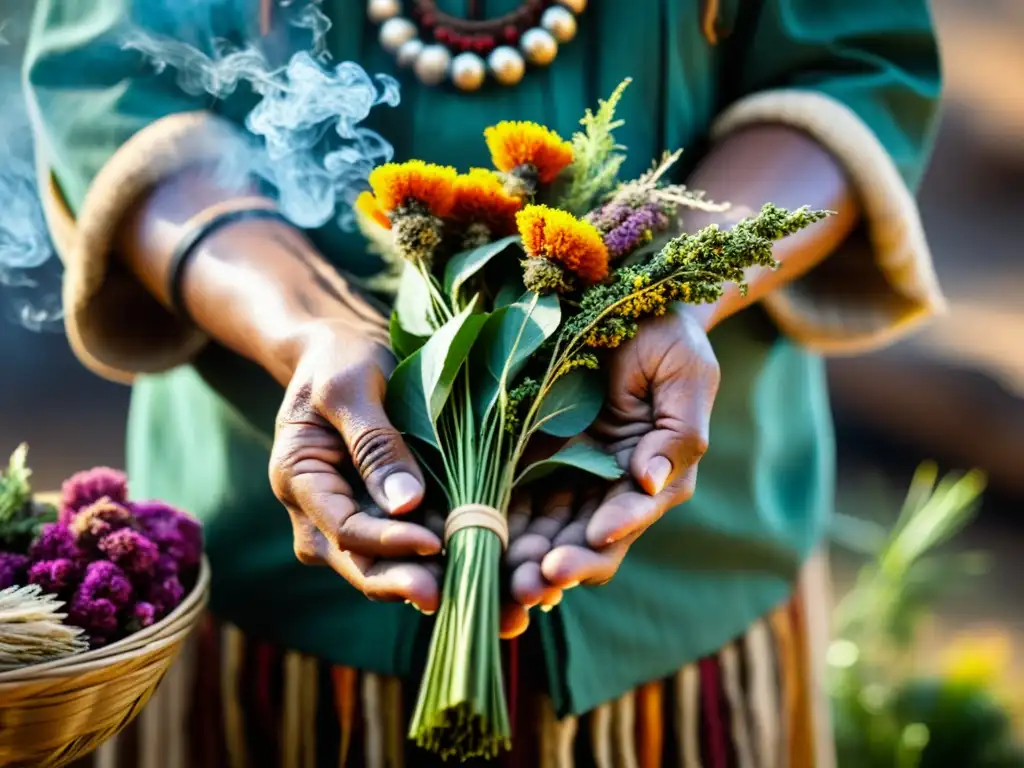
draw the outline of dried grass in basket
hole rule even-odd
[[[146,704],[181,649],[184,640],[196,626],[205,608],[209,586],[209,565],[204,558],[196,585],[182,603],[163,620],[110,646],[63,659],[0,673],[0,766],[7,768],[59,768],[91,752],[130,723]]]

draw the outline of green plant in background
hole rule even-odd
[[[870,522],[840,516],[836,533],[842,543],[870,556],[851,591],[836,608],[835,641],[829,650],[830,684],[840,768],[1007,768],[1024,766],[1024,751],[1014,743],[1012,715],[998,694],[992,672],[993,658],[964,658],[944,675],[927,677],[914,668],[916,646],[922,622],[928,618],[939,595],[963,584],[984,571],[984,558],[976,554],[940,554],[934,550],[962,530],[974,515],[986,482],[979,471],[939,479],[935,464],[924,464],[916,472],[897,523],[890,533]]]
[[[7,471],[0,471],[0,549],[15,551],[23,551],[46,523],[55,522],[58,516],[56,508],[50,505],[33,502],[29,480],[31,472],[27,465],[28,445],[22,444],[11,454]]]

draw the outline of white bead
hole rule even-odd
[[[469,52],[464,52],[455,57],[451,66],[451,80],[455,86],[464,91],[475,91],[482,85],[486,76],[486,67],[484,61],[476,54]]]
[[[559,4],[564,6],[573,12],[577,14],[583,13],[587,6],[587,0],[557,0]]]
[[[522,79],[525,69],[525,62],[521,54],[514,48],[507,46],[499,46],[492,51],[488,58],[488,67],[497,81],[502,85],[511,86],[518,84]]]
[[[529,62],[539,66],[546,66],[554,60],[558,51],[558,43],[550,33],[543,29],[535,27],[526,31],[522,36],[520,42],[520,47]]]
[[[401,4],[399,0],[368,0],[367,9],[368,15],[371,21],[375,23],[381,23],[398,15],[401,11]]]
[[[414,63],[414,71],[421,82],[427,85],[438,85],[444,81],[448,73],[451,62],[451,56],[448,50],[442,45],[432,44],[424,47]]]
[[[396,57],[399,66],[405,68],[411,67],[415,62],[424,48],[424,43],[418,38],[414,38],[403,43],[397,52]]]
[[[552,6],[543,12],[541,19],[541,26],[553,35],[559,43],[567,43],[573,39],[577,31],[577,23],[574,14],[564,7]]]
[[[389,52],[396,53],[403,44],[417,36],[417,28],[413,22],[403,17],[393,17],[382,24],[379,37],[381,45]]]

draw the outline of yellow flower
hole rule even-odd
[[[413,201],[422,204],[435,216],[442,217],[449,215],[455,200],[454,183],[458,173],[451,167],[429,164],[419,160],[411,160],[404,163],[390,163],[374,168],[369,177],[369,182],[379,207],[389,213]]]
[[[505,236],[515,231],[515,216],[523,204],[521,199],[507,192],[500,178],[492,171],[485,169],[471,169],[469,173],[459,175],[454,182],[455,200],[451,214],[452,218],[463,223],[485,223],[494,235]]]
[[[523,248],[530,257],[545,258],[558,263],[587,283],[598,283],[608,275],[608,251],[597,229],[592,225],[564,211],[541,205],[528,205],[516,215],[517,226],[523,239]]]
[[[943,667],[945,676],[950,682],[987,688],[998,684],[1010,665],[1012,651],[1011,642],[1008,636],[999,632],[990,632],[973,636],[964,637],[953,642],[944,652]]]
[[[505,121],[486,129],[484,136],[495,167],[507,174],[522,166],[530,165],[536,168],[539,182],[550,184],[573,160],[573,152],[571,144],[546,127],[528,121]]]
[[[359,194],[356,200],[354,207],[357,214],[367,222],[372,222],[377,225],[386,229],[391,229],[392,224],[390,219],[386,212],[381,208],[373,194],[368,191],[364,191]]]

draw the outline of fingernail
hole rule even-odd
[[[431,610],[425,610],[421,609],[421,613],[425,616],[433,616],[436,612],[437,611]]]
[[[418,479],[406,472],[398,472],[388,476],[384,481],[383,490],[389,506],[392,513],[401,510],[414,500],[419,497],[422,492],[422,487]]]
[[[571,589],[579,586],[580,582],[577,580],[571,582],[564,585],[563,588],[565,590]]]
[[[546,604],[540,607],[541,611],[545,613],[550,613],[548,612],[552,611],[555,606],[556,605]]]
[[[649,494],[654,495],[660,493],[667,483],[672,470],[672,465],[670,461],[664,457],[660,456],[655,456],[649,463],[646,470],[646,475]]]

